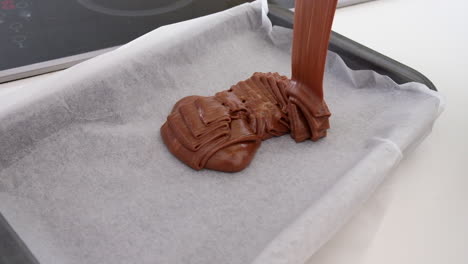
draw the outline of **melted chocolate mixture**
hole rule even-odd
[[[324,100],[322,85],[328,44],[337,0],[296,0],[292,61],[292,78],[290,79],[277,73],[254,73],[252,77],[210,97],[192,96],[186,97],[177,102],[161,129],[162,138],[170,151],[180,160],[194,169],[199,170],[203,168],[228,172],[241,171],[249,165],[262,141],[275,136],[279,136],[289,133],[298,143],[307,139],[315,141],[326,136],[326,131],[329,127],[328,120],[330,113]]]

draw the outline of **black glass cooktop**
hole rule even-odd
[[[103,49],[124,44],[160,26],[202,16],[224,10],[247,1],[237,0],[0,0],[0,71],[13,68]]]

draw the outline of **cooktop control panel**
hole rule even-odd
[[[124,44],[160,26],[194,18],[224,10],[247,1],[235,0],[0,0],[0,71],[69,56],[116,46]]]
[[[0,69],[3,69],[5,65],[8,65],[8,62],[12,56],[11,52],[15,52],[21,55],[30,45],[30,39],[34,30],[32,1],[28,0],[0,0],[0,32],[1,36],[0,41]]]

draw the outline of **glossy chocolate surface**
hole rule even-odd
[[[240,82],[226,90],[209,97],[195,96],[188,96],[177,102],[161,129],[162,138],[170,151],[180,160],[192,168],[198,170],[205,168],[225,172],[236,172],[244,169],[249,165],[263,140],[290,133],[296,143],[309,139],[315,141],[326,136],[330,113],[324,100],[322,86],[328,43],[337,0],[296,0],[296,7],[292,59],[292,75],[291,79],[276,73],[254,73],[249,79]]]

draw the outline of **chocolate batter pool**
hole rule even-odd
[[[337,0],[296,0],[292,57],[292,75],[291,79],[276,73],[254,73],[252,77],[233,86],[228,90],[220,92],[211,97],[193,96],[186,97],[177,102],[161,129],[161,135],[168,149],[180,160],[194,169],[199,170],[204,168],[227,172],[241,171],[249,165],[263,140],[289,133],[297,143],[309,139],[315,141],[326,136],[330,113],[323,97],[323,78],[328,44]]]

